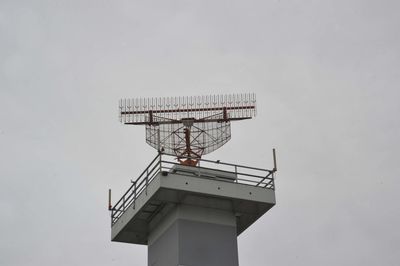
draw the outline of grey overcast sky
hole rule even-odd
[[[107,209],[107,189],[112,187],[115,197],[119,196],[157,153],[144,140],[144,128],[120,125],[116,107],[120,98],[215,94],[253,92],[257,94],[258,114],[255,119],[232,124],[232,141],[206,158],[272,168],[271,150],[274,146],[278,151],[277,205],[239,237],[239,259],[242,266],[282,265],[364,265],[400,265],[400,199],[399,124],[400,104],[400,1],[345,0],[203,1],[179,0],[164,1],[100,0],[40,0],[34,1],[0,0],[0,265],[14,266],[81,265],[147,265],[147,251],[145,246],[114,243],[110,241],[110,219]]]

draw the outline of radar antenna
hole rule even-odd
[[[217,95],[184,97],[148,98],[121,99],[119,103],[120,119],[121,123],[129,125],[145,125],[146,129],[146,142],[151,146],[159,151],[159,152],[176,155],[180,163],[184,165],[196,166],[198,161],[202,156],[218,149],[230,140],[231,136],[230,121],[249,119],[256,115],[256,94],[246,94]]]

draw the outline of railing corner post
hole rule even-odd
[[[274,147],[273,149],[273,157],[274,169],[273,170],[274,172],[277,171],[277,167],[276,156],[276,151]]]

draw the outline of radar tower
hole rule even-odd
[[[174,266],[178,265],[195,266],[238,266],[237,236],[244,231],[271,208],[275,205],[275,186],[274,175],[277,170],[275,149],[273,149],[273,168],[269,169],[253,167],[204,159],[203,156],[220,148],[231,139],[231,122],[256,117],[256,95],[250,94],[220,95],[193,97],[146,98],[124,99],[119,101],[119,115],[121,123],[128,125],[145,125],[146,142],[159,153],[132,183],[129,188],[115,204],[112,204],[110,189],[108,209],[111,213],[111,241],[148,245],[148,266]]]

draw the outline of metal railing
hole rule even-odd
[[[143,193],[147,193],[147,189],[149,185],[158,173],[162,172],[167,174],[169,173],[186,175],[190,174],[196,178],[215,179],[227,182],[258,187],[275,190],[274,175],[276,171],[275,150],[274,151],[274,168],[271,170],[251,167],[240,165],[208,160],[203,159],[199,159],[197,166],[183,166],[177,161],[176,156],[159,153],[135,181],[130,181],[133,183],[120,199],[111,207],[111,193],[109,200],[109,209],[111,212],[111,225],[114,225],[123,214],[129,207],[136,208],[136,199]]]

